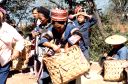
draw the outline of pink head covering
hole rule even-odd
[[[67,10],[57,9],[52,9],[51,12],[51,19],[54,21],[67,21],[68,15],[68,14]]]
[[[4,11],[4,9],[0,7],[0,11],[4,14],[6,14],[7,13],[5,9]]]

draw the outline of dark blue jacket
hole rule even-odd
[[[89,46],[90,45],[89,32],[90,27],[94,25],[95,23],[96,25],[97,20],[94,18],[92,18],[86,21],[81,25],[79,24],[77,20],[74,21],[75,27],[79,28],[79,30],[81,33],[83,38],[84,44],[85,46]]]
[[[56,45],[60,45],[61,43],[61,47],[64,47],[66,43],[67,43],[69,38],[72,36],[75,31],[78,31],[78,28],[75,28],[73,24],[72,26],[72,23],[68,23],[65,27],[65,31],[63,33],[57,32],[55,28],[53,26],[49,27],[47,32],[41,36],[41,39],[39,43],[39,46],[44,46],[42,44],[45,42],[51,42],[49,41],[54,40]]]

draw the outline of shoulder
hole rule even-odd
[[[72,35],[73,33],[74,32],[79,30],[77,27],[70,23],[68,23],[67,26],[66,30],[70,32]]]
[[[5,22],[2,23],[2,28],[4,28],[4,30],[9,31],[17,31],[14,27]]]
[[[120,48],[118,52],[128,52],[128,50],[127,46],[123,46],[121,49]]]
[[[68,22],[67,24],[67,28],[70,29],[72,29],[76,27],[72,24],[74,23]]]
[[[48,31],[52,31],[53,27],[53,25],[51,23],[47,28]]]
[[[11,28],[12,26],[7,23],[8,22],[3,22],[2,25],[3,27],[7,27],[6,26]]]
[[[75,24],[79,22],[76,20],[73,21]]]
[[[125,46],[120,49],[122,50],[128,50],[127,46]]]
[[[44,28],[44,29],[48,29],[53,27],[54,26],[50,23],[48,23]]]

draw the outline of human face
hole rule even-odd
[[[85,20],[85,16],[83,15],[79,15],[77,18],[77,19],[79,23],[83,23]]]
[[[41,13],[39,13],[39,18],[42,24],[46,24],[48,21],[48,19]]]
[[[66,22],[64,21],[53,21],[52,23],[54,28],[59,32],[60,32],[60,33],[64,31],[64,26]]]
[[[36,8],[35,10],[33,10],[32,14],[35,19],[38,19],[39,15],[38,11],[37,10]]]

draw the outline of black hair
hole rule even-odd
[[[42,13],[48,20],[50,17],[50,10],[42,6],[38,6],[40,7],[35,7],[32,9],[32,13],[34,10],[37,10],[38,13]]]
[[[9,25],[11,22],[10,15],[8,14],[6,14],[6,16],[5,20]]]
[[[42,6],[40,6],[40,8],[39,6],[37,10],[40,14],[41,12],[48,20],[50,17],[50,10]]]
[[[25,36],[24,35],[22,31],[18,31],[21,36]]]
[[[32,9],[32,13],[35,9],[36,10],[38,11],[39,7],[35,7]]]

